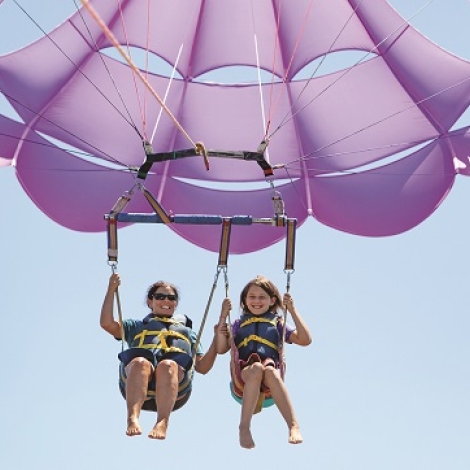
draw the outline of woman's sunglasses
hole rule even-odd
[[[172,294],[155,293],[152,297],[156,300],[163,300],[167,299],[171,301],[176,301],[177,299],[176,295]]]

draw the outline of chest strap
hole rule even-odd
[[[244,338],[237,346],[237,348],[246,347],[250,341],[256,341],[256,342],[264,344],[276,351],[280,350],[279,349],[277,345],[267,340],[266,339],[254,334],[253,334]]]
[[[161,349],[167,352],[181,352],[188,353],[181,348],[177,348],[172,346],[170,347],[167,342],[167,337],[171,337],[181,339],[185,341],[190,345],[190,340],[184,335],[180,333],[175,331],[163,330],[158,331],[158,330],[153,331],[151,330],[144,330],[133,338],[135,339],[140,339],[138,347],[152,349]],[[144,345],[145,337],[148,336],[158,337],[160,344],[149,343]]]

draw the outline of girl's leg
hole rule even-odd
[[[141,357],[136,357],[126,367],[126,393],[127,415],[127,429],[126,434],[129,436],[139,435],[142,433],[138,419],[139,419],[141,409],[144,402],[147,397],[148,382],[152,372],[153,367],[149,361]]]
[[[240,445],[245,448],[253,448],[255,445],[251,433],[251,421],[259,396],[261,383],[263,378],[264,366],[259,362],[255,362],[241,371],[241,376],[244,383],[243,394],[239,432]]]
[[[264,383],[270,390],[273,398],[280,412],[287,424],[289,431],[289,436],[288,441],[293,444],[297,444],[303,441],[293,407],[289,397],[287,389],[282,379],[278,370],[270,366],[264,370]]]
[[[179,382],[183,379],[184,373],[181,367],[175,361],[169,360],[164,360],[157,365],[155,370],[156,392],[157,414],[157,421],[153,428],[147,436],[154,439],[165,439],[169,422],[169,418],[177,398]]]

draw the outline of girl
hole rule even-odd
[[[284,334],[286,342],[306,346],[311,343],[311,335],[307,326],[295,307],[291,295],[287,292],[282,299],[279,291],[269,279],[259,276],[246,284],[240,295],[241,317],[232,323],[230,333],[226,327],[225,334],[217,336],[216,344],[218,354],[226,353],[232,347],[231,373],[232,377],[232,390],[235,396],[241,399],[242,404],[239,431],[240,446],[250,449],[255,446],[251,433],[251,422],[253,414],[257,411],[257,406],[265,396],[272,397],[289,429],[288,443],[297,444],[303,441],[293,407],[281,374],[282,362],[281,352]],[[220,321],[225,322],[232,307],[230,299],[225,298],[222,305]],[[284,325],[278,311],[282,308],[286,308],[293,320],[295,327]]]

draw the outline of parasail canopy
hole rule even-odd
[[[215,214],[224,217],[240,216],[270,217],[273,212],[271,197],[274,189],[282,195],[287,215],[302,224],[309,216],[336,229],[363,236],[390,236],[409,230],[430,216],[449,192],[457,174],[469,175],[469,128],[453,128],[470,103],[470,63],[447,52],[421,35],[384,0],[224,0],[121,1],[96,0],[88,2],[111,35],[85,6],[39,40],[22,49],[0,57],[0,91],[18,113],[19,121],[0,115],[0,166],[15,165],[18,179],[35,204],[54,221],[73,230],[94,232],[106,230],[105,216],[124,192],[133,186],[146,156],[142,142],[150,142],[154,152],[172,153],[202,141],[207,149],[255,152],[264,139],[268,144],[265,155],[275,174],[267,179],[257,162],[221,157],[210,158],[210,170],[206,169],[200,156],[170,159],[153,164],[144,184],[169,214]],[[231,252],[244,253],[261,249],[285,237],[285,230],[278,226],[234,227],[231,237]],[[211,226],[169,224],[170,228],[192,243],[215,252],[219,247],[220,231]],[[324,60],[346,53],[354,53],[355,62],[323,74]],[[147,200],[137,192],[126,209],[134,213],[149,212]],[[218,69],[233,79],[231,84],[206,81]],[[130,66],[116,50],[115,39],[137,68]],[[238,80],[240,70],[254,78]]]

